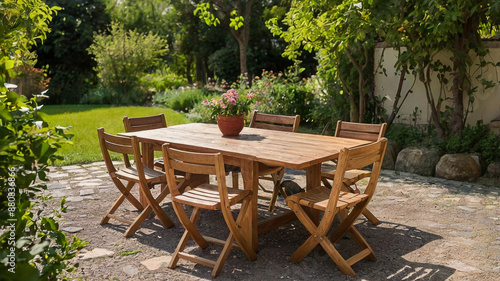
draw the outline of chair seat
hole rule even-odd
[[[359,169],[355,169],[353,170],[349,170],[345,172],[344,181],[349,186],[364,178],[372,176],[371,175],[371,171],[363,170]],[[333,180],[335,176],[336,170],[335,166],[328,166],[322,165],[321,176],[323,178],[327,178]]]
[[[195,188],[174,197],[173,200],[180,203],[198,207],[206,209],[217,210],[221,209],[221,205],[220,198],[217,185],[206,184],[202,184]],[[229,205],[233,205],[240,201],[248,195],[252,194],[252,190],[243,190],[231,188],[227,188],[228,193]]]
[[[147,181],[150,182],[166,182],[165,174],[162,172],[154,170],[144,166],[144,173]],[[138,182],[140,180],[139,177],[137,170],[133,167],[128,167],[121,169],[116,172],[116,175],[121,178]]]
[[[301,205],[320,210],[325,211],[328,203],[331,190],[327,188],[322,186],[322,187],[311,190],[304,193],[300,193],[289,196],[287,200],[297,202]],[[347,192],[340,191],[339,198],[336,208],[340,209],[349,208],[366,199],[369,196],[365,194],[358,194]]]

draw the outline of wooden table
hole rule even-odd
[[[367,141],[318,135],[286,132],[252,128],[245,127],[238,137],[223,137],[215,124],[193,123],[164,128],[119,134],[126,136],[136,136],[144,144],[143,161],[149,166],[153,166],[153,154],[152,145],[168,143],[174,148],[203,152],[219,152],[224,155],[225,163],[240,167],[245,189],[252,189],[256,195],[258,191],[258,162],[273,166],[279,166],[306,171],[306,189],[318,187],[321,183],[321,163],[338,157],[340,150],[345,147],[353,147],[368,143]],[[294,219],[293,213],[274,217],[258,223],[257,218],[257,196],[253,196],[250,215],[244,221],[242,227],[246,229],[253,247],[257,252],[258,234],[268,231]]]

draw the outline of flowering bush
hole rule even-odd
[[[206,99],[202,104],[209,109],[211,116],[214,117],[218,115],[231,116],[238,116],[248,112],[253,101],[254,95],[251,91],[246,96],[242,95],[239,95],[237,91],[233,89],[230,89],[219,98],[220,99],[213,98],[210,100]]]

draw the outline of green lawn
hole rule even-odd
[[[97,129],[103,127],[107,132],[115,134],[124,131],[123,122],[122,120],[124,116],[133,117],[137,117],[155,115],[162,113],[165,115],[168,126],[179,124],[188,123],[187,117],[170,109],[155,107],[117,107],[105,106],[83,105],[47,105],[40,110],[46,114],[45,121],[51,126],[70,126],[73,128],[68,132],[74,135],[73,141],[73,145],[66,145],[58,151],[59,155],[64,156],[65,160],[54,164],[59,165],[64,165],[102,161],[102,156],[99,145],[97,135]]]

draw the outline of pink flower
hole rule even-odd
[[[236,105],[236,100],[233,98],[229,98],[228,101],[230,104],[235,105]]]
[[[251,99],[251,97],[252,99],[255,95],[251,92],[247,94],[247,98]]]
[[[226,108],[226,105],[225,104],[221,104],[221,108],[224,109]]]
[[[193,83],[193,86],[196,87],[197,87],[197,83]]]

